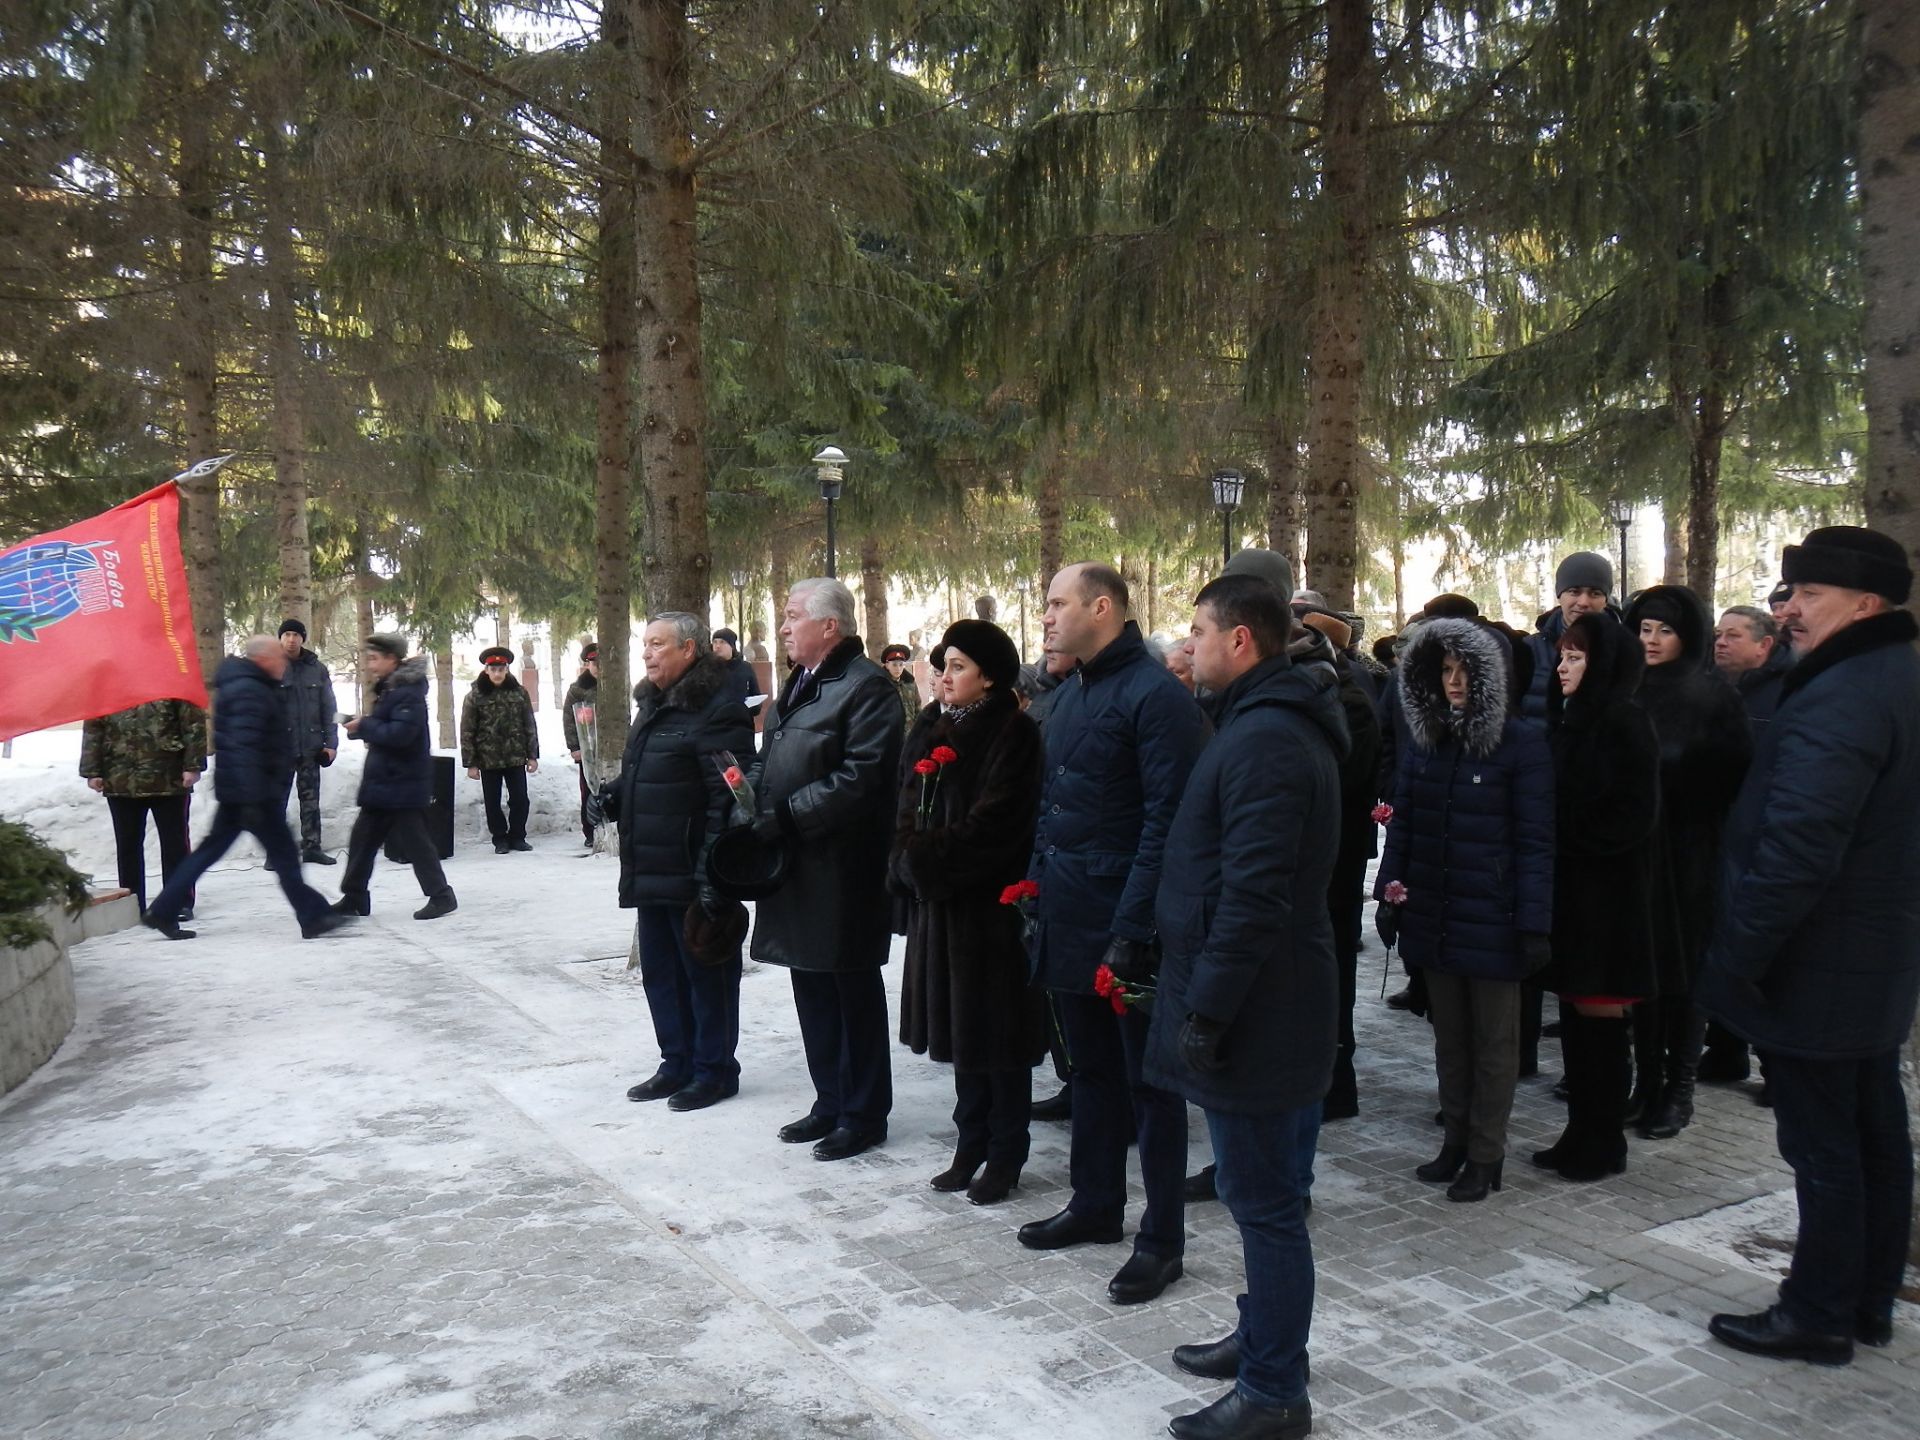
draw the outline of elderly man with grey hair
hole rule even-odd
[[[751,952],[756,960],[788,967],[815,1099],[807,1114],[781,1128],[779,1137],[790,1144],[813,1141],[816,1160],[846,1159],[884,1141],[892,1102],[887,1002],[881,971],[891,946],[891,911],[886,899],[885,878],[903,736],[897,691],[884,670],[862,653],[851,592],[835,579],[812,578],[793,585],[779,632],[795,669],[765,717],[764,747],[752,776],[757,799],[756,831],[788,850],[787,877],[779,890],[759,902]]]
[[[640,648],[644,677],[634,690],[634,714],[618,776],[607,792],[606,816],[619,827],[619,904],[638,911],[637,936],[642,978],[660,1057],[656,1073],[627,1090],[630,1101],[666,1100],[675,1111],[704,1109],[737,1093],[741,929],[728,933],[723,923],[726,904],[711,890],[705,875],[706,852],[727,823],[734,799],[723,774],[735,761],[752,757],[753,722],[730,684],[727,666],[711,652],[706,623],[692,613],[666,612],[650,618]]]

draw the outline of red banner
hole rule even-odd
[[[206,706],[207,694],[197,654],[178,529],[179,495],[171,481],[93,518],[0,552],[0,739],[121,710],[155,699],[183,699]]]

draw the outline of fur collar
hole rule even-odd
[[[1504,646],[1491,630],[1469,619],[1437,619],[1422,624],[1401,662],[1400,699],[1412,738],[1421,749],[1434,753],[1449,738],[1456,738],[1468,754],[1490,756],[1501,742],[1508,713],[1509,663]],[[1452,656],[1465,662],[1469,676],[1466,711],[1456,717],[1446,698],[1441,681],[1442,662]]]
[[[649,680],[643,679],[634,687],[633,696],[638,713],[649,713],[655,709],[677,709],[694,712],[702,711],[727,685],[727,663],[710,654],[701,657],[663,692]]]
[[[499,686],[494,686],[483,671],[476,677],[470,689],[474,695],[483,698],[497,691],[502,692],[521,691],[523,688],[511,672]]]
[[[1794,694],[1820,674],[1845,661],[1884,647],[1902,644],[1912,645],[1920,636],[1920,626],[1909,611],[1893,609],[1846,626],[1822,644],[1801,656],[1787,673],[1782,689],[1782,700]]]
[[[375,688],[375,694],[384,694],[390,689],[404,687],[426,688],[428,681],[428,658],[424,653],[405,658],[393,672],[379,682]]]

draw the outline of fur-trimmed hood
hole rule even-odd
[[[1409,645],[1400,665],[1400,700],[1412,739],[1422,749],[1432,753],[1449,737],[1457,738],[1470,755],[1487,756],[1500,746],[1508,713],[1511,665],[1507,643],[1489,627],[1467,619],[1438,619],[1425,622]],[[1452,656],[1465,662],[1470,677],[1465,711],[1456,714],[1447,701],[1441,681],[1442,662]]]
[[[700,712],[727,686],[727,663],[710,653],[699,658],[663,692],[652,682],[643,678],[633,689],[637,719],[663,708]]]

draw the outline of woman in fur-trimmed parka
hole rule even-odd
[[[1508,641],[1490,627],[1469,619],[1440,619],[1424,624],[1403,658],[1398,691],[1410,743],[1399,757],[1376,892],[1382,937],[1397,938],[1406,963],[1426,971],[1445,1138],[1439,1157],[1415,1171],[1422,1180],[1451,1182],[1449,1199],[1475,1202],[1499,1187],[1518,1061],[1520,981],[1546,961],[1553,893],[1554,793],[1551,754],[1539,729],[1509,714],[1511,659]],[[1395,886],[1405,886],[1404,900],[1389,902]]]

